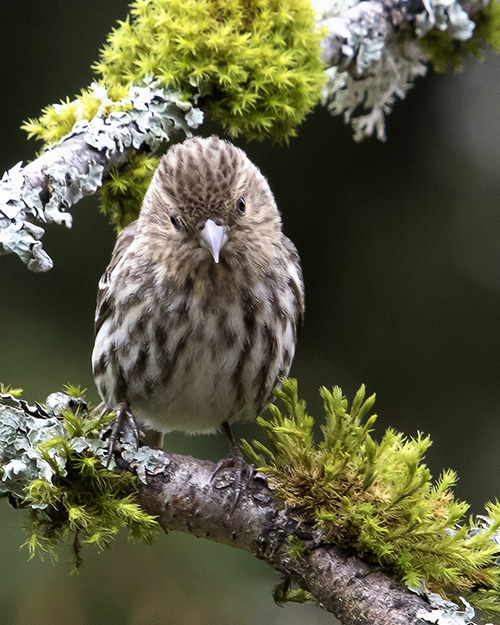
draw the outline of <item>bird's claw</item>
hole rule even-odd
[[[141,432],[127,402],[121,402],[115,407],[116,414],[116,418],[114,419],[109,438],[108,447],[108,453],[106,465],[108,467],[113,456],[119,436],[127,426],[131,429],[134,440],[135,439],[137,447],[139,446]]]
[[[232,445],[228,456],[218,461],[210,479],[211,483],[220,471],[233,468],[233,475],[234,495],[232,504],[230,510],[230,514],[233,513],[240,499],[242,493],[247,489],[254,472],[253,466],[246,462],[240,450],[236,445]]]

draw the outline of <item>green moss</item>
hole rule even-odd
[[[22,129],[28,133],[28,137],[39,139],[44,143],[45,148],[57,142],[71,131],[75,123],[79,121],[92,119],[96,114],[101,102],[92,95],[92,89],[84,89],[73,101],[68,98],[57,105],[50,105],[44,108],[40,117],[35,119],[30,119],[22,125]],[[127,96],[128,91],[126,87],[119,85],[109,87],[108,94],[111,100],[116,102]]]
[[[482,39],[497,52],[500,52],[500,4],[499,0],[491,0],[489,6],[480,13],[477,19],[477,36]]]
[[[282,580],[276,585],[273,591],[273,598],[276,604],[281,607],[288,603],[300,603],[300,604],[308,602],[315,601],[313,595],[305,589],[298,587],[294,587],[294,581],[288,576],[284,576]]]
[[[286,407],[286,417],[277,406],[271,406],[271,419],[258,419],[270,443],[266,446],[257,441],[243,444],[244,451],[262,472],[267,473],[278,497],[293,509],[298,519],[322,528],[326,540],[354,550],[362,557],[381,566],[398,579],[413,587],[421,585],[454,599],[463,594],[477,607],[500,613],[500,570],[495,561],[498,555],[498,546],[491,540],[500,527],[500,506],[490,503],[486,510],[493,521],[484,528],[474,521],[463,519],[469,505],[453,497],[452,489],[457,479],[453,471],[445,471],[436,482],[424,462],[424,456],[431,443],[428,437],[409,438],[389,428],[379,443],[370,434],[377,416],[369,416],[375,397],[365,398],[364,386],[359,390],[350,409],[339,387],[321,389],[327,421],[321,428],[322,440],[316,444],[313,434],[314,419],[307,414],[305,402],[298,399],[296,380],[285,380],[277,397]]]
[[[137,0],[131,4],[130,15],[111,32],[94,68],[113,103],[126,96],[130,84],[139,83],[151,74],[161,86],[180,90],[187,100],[207,92],[211,97],[200,100],[232,137],[241,134],[254,139],[269,137],[282,141],[294,135],[296,127],[318,101],[324,78],[323,66],[320,60],[320,34],[315,27],[314,13],[308,0],[164,0]],[[93,118],[100,103],[89,90],[85,90],[75,99],[45,108],[40,118],[26,122],[23,127],[29,135],[41,139],[45,145],[53,144],[70,131],[76,121]]]
[[[75,385],[68,383],[62,386],[62,392],[69,396],[74,398],[81,399],[85,396],[87,389],[82,389],[80,385]]]
[[[307,552],[307,548],[304,542],[297,537],[293,535],[287,538],[287,543],[288,541],[289,548],[288,552],[291,557],[296,558],[302,558]]]
[[[448,31],[444,31],[434,28],[421,41],[421,45],[423,49],[428,56],[436,72],[443,73],[450,71],[460,72],[463,68],[466,58],[470,54],[479,59],[483,58],[483,42],[475,35],[467,41],[459,41],[451,37]]]
[[[126,84],[139,81],[151,74],[164,86],[181,90],[189,98],[199,90],[208,90],[211,96],[204,102],[208,111],[233,136],[241,133],[250,138],[259,139],[269,136],[281,140],[295,134],[295,128],[318,101],[324,78],[319,46],[320,34],[316,31],[313,11],[308,0],[158,0],[137,0],[132,4],[131,15],[111,33],[95,68],[106,84]]]
[[[78,439],[89,441],[97,439],[114,415],[96,416],[68,410],[60,414],[64,425],[64,436],[55,438],[39,446],[40,455],[52,470],[51,479],[38,479],[31,481],[28,487],[24,504],[30,507],[27,545],[31,555],[47,553],[56,560],[59,543],[69,539],[72,544],[73,558],[75,570],[81,565],[81,545],[92,544],[101,549],[105,547],[121,528],[126,528],[132,538],[150,543],[157,529],[156,519],[141,509],[135,500],[137,489],[135,476],[127,472],[115,473],[107,469],[86,445],[85,451],[78,452]],[[68,389],[76,392],[76,386]]]
[[[9,384],[5,384],[2,382],[0,382],[0,394],[9,394],[16,398],[20,397],[22,395],[23,391],[22,389],[13,387]]]
[[[105,181],[99,191],[100,211],[107,215],[118,231],[133,221],[138,217],[144,196],[148,188],[152,176],[159,163],[159,158],[150,154],[135,153],[129,159],[123,168],[118,171],[111,172],[110,176]]]
[[[436,72],[443,73],[451,70],[457,72],[462,71],[465,60],[471,55],[478,59],[483,59],[485,43],[492,47],[496,52],[500,51],[500,3],[496,0],[491,0],[489,6],[472,18],[476,25],[473,36],[469,40],[461,41],[451,38],[449,31],[443,31],[435,28],[422,38],[421,45],[431,61]]]
[[[98,83],[107,89],[109,112],[123,108],[120,100],[127,97],[130,85],[152,78],[161,87],[178,91],[183,99],[197,102],[219,121],[231,137],[242,134],[251,139],[273,138],[280,142],[295,134],[297,126],[318,101],[324,78],[323,65],[320,59],[320,33],[316,30],[314,14],[308,0],[164,0],[137,0],[131,4],[130,15],[111,32],[94,68],[99,77]],[[154,156],[136,155],[119,171],[111,174],[100,193],[101,208],[119,230],[136,218],[156,161]],[[67,99],[59,104],[46,107],[38,119],[30,119],[22,126],[29,136],[42,140],[45,148],[57,142],[71,131],[77,121],[93,119],[101,103],[90,88],[82,91],[74,100]]]

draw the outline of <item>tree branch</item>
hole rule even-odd
[[[191,129],[197,128],[203,119],[202,113],[187,103],[182,102],[178,94],[160,89],[150,82],[142,86],[131,85],[128,98],[111,104],[105,89],[94,84],[93,96],[102,102],[94,119],[78,121],[70,132],[57,144],[44,152],[36,159],[24,167],[19,163],[5,173],[0,183],[0,254],[14,252],[34,271],[46,271],[52,268],[52,261],[43,248],[40,240],[44,232],[43,228],[33,223],[56,223],[71,227],[72,217],[66,211],[84,196],[94,194],[102,184],[103,178],[113,169],[119,169],[134,150],[143,149],[155,150],[169,142],[171,135],[180,134],[191,137]]]
[[[52,261],[42,247],[43,227],[37,224],[57,223],[71,227],[72,219],[67,210],[84,196],[95,193],[110,170],[119,168],[134,149],[156,149],[169,142],[172,132],[180,131],[187,136],[202,123],[202,113],[176,95],[159,88],[150,81],[143,85],[131,85],[129,97],[118,103],[110,101],[104,88],[94,85],[94,96],[102,103],[94,119],[77,122],[69,134],[23,169],[20,162],[5,173],[0,183],[0,254],[14,252],[34,271],[48,271],[52,266]],[[326,31],[322,41],[322,58],[327,67],[322,102],[334,114],[343,115],[346,122],[352,122],[356,141],[376,133],[380,140],[385,140],[385,118],[397,98],[403,98],[417,76],[425,75],[427,56],[418,41],[433,28],[448,32],[452,40],[463,41],[472,38],[474,26],[471,16],[488,6],[488,0],[482,0],[464,7],[455,0],[367,0],[357,3],[314,0],[318,27]],[[368,111],[365,115],[358,115],[361,109]],[[209,88],[205,97],[211,97]]]
[[[292,510],[286,508],[275,499],[264,476],[258,475],[252,480],[246,493],[231,516],[230,512],[233,496],[230,479],[218,476],[212,484],[210,480],[215,464],[158,450],[157,457],[163,468],[153,475],[147,475],[147,482],[139,486],[139,502],[146,511],[157,516],[160,524],[166,530],[182,531],[251,552],[281,573],[291,577],[312,594],[318,603],[341,620],[344,625],[406,625],[417,623],[421,615],[430,612],[429,604],[377,569],[331,545],[323,544],[321,533],[296,521]],[[290,555],[290,537],[295,537],[304,542],[307,548],[302,557]]]
[[[488,6],[489,0],[464,5],[454,0],[366,0],[347,6],[346,10],[339,12],[321,0],[314,0],[320,15],[320,25],[327,28],[328,32],[322,41],[323,59],[328,66],[322,102],[335,115],[343,115],[345,121],[351,124],[354,130],[354,140],[360,141],[375,134],[379,140],[385,141],[385,117],[391,111],[396,99],[403,99],[417,77],[426,75],[428,56],[421,45],[421,39],[433,29],[449,35],[450,41],[457,42],[467,41],[474,36],[475,26],[472,18]]]
[[[323,59],[327,67],[337,66],[340,70],[348,72],[358,79],[372,72],[377,61],[381,59],[384,48],[392,44],[402,45],[404,37],[416,39],[420,39],[435,27],[442,31],[449,31],[451,38],[460,41],[465,41],[472,36],[475,27],[471,18],[489,5],[488,0],[465,4],[456,1],[448,2],[437,0],[431,2],[404,0],[364,0],[339,12],[321,0],[313,0],[319,14],[319,24],[328,31],[322,41]]]
[[[156,516],[162,529],[181,531],[229,545],[252,553],[311,593],[317,602],[347,625],[422,625],[426,622],[461,625],[470,624],[474,611],[465,603],[465,610],[434,595],[422,598],[393,580],[378,568],[342,551],[339,547],[326,542],[321,531],[296,520],[294,511],[276,498],[264,475],[256,474],[234,512],[229,513],[233,502],[232,476],[222,472],[212,481],[213,463],[145,447],[136,450],[133,437],[125,434],[115,470],[134,472],[138,477],[138,502],[145,511]],[[9,394],[0,395],[0,496],[5,496],[26,506],[31,502],[26,498],[27,486],[37,480],[49,485],[54,484],[63,476],[68,491],[77,491],[79,486],[73,486],[63,457],[51,443],[63,440],[64,454],[76,454],[80,458],[98,457],[104,464],[107,456],[107,442],[101,438],[79,430],[91,421],[90,416],[70,417],[71,433],[68,438],[68,414],[85,414],[86,406],[84,400],[55,392],[48,397],[44,408],[39,404],[32,406]],[[37,510],[54,504],[38,501],[32,503]],[[301,544],[300,553],[292,547]]]

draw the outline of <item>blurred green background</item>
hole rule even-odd
[[[449,466],[461,475],[457,491],[478,514],[498,494],[500,422],[500,212],[498,207],[500,151],[500,59],[489,57],[485,63],[470,62],[463,74],[422,78],[388,120],[388,142],[353,143],[349,127],[319,108],[300,129],[300,136],[287,147],[239,142],[269,179],[284,217],[285,230],[301,252],[306,284],[307,310],[293,371],[313,414],[322,415],[316,388],[338,384],[350,398],[363,381],[370,392],[377,392],[378,432],[390,425],[413,436],[418,430],[430,434],[434,443],[427,460],[434,474]],[[70,577],[69,548],[62,549],[59,564],[29,560],[24,548],[26,516],[0,504],[0,621],[9,625],[77,625],[232,624],[333,623],[333,618],[314,606],[275,607],[270,594],[276,575],[246,553],[182,535],[159,536],[152,549],[128,543],[123,536],[105,553],[86,552],[82,573]],[[0,362],[0,380],[24,388],[29,401],[42,400],[68,380],[88,388],[91,400],[98,401],[90,370],[96,285],[110,255],[115,235],[97,209],[96,198],[87,198],[74,209],[74,229],[48,226],[44,245],[56,263],[49,274],[32,274],[13,256],[0,257],[2,344]],[[38,114],[43,106],[74,94],[91,81],[91,64],[114,21],[126,17],[127,1],[2,0],[0,31],[2,101],[0,171],[33,156],[37,146],[18,128],[23,120]],[[168,436],[167,447],[203,458],[218,459],[228,451],[223,437]],[[236,428],[237,435],[247,438],[259,435],[253,425]],[[220,131],[209,123],[200,130],[204,135]]]

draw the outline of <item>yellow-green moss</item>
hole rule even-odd
[[[374,396],[365,400],[364,386],[358,391],[350,410],[340,388],[321,389],[327,421],[321,428],[323,439],[315,444],[313,433],[314,420],[306,411],[305,402],[298,399],[296,380],[285,380],[277,397],[286,407],[286,416],[275,406],[271,406],[271,418],[257,420],[269,439],[268,447],[257,441],[244,444],[243,449],[257,467],[268,475],[277,496],[293,509],[298,519],[322,529],[326,540],[354,550],[369,561],[375,562],[412,588],[424,584],[429,589],[456,599],[464,593],[474,606],[500,614],[500,570],[496,562],[499,546],[491,539],[500,527],[500,505],[488,503],[487,512],[493,521],[484,528],[474,521],[463,519],[469,505],[453,497],[452,488],[458,479],[453,471],[445,471],[435,482],[424,462],[424,456],[431,443],[428,437],[409,438],[389,428],[379,443],[369,435],[377,416],[368,416],[374,402]]]
[[[44,143],[44,148],[54,144],[71,131],[75,123],[84,119],[89,120],[93,118],[102,102],[92,95],[92,89],[83,89],[74,101],[67,98],[59,104],[46,106],[39,118],[30,119],[21,126],[28,133],[28,137],[39,139]],[[111,85],[108,89],[108,95],[110,99],[116,102],[127,96],[128,88],[121,85]]]
[[[168,0],[138,0],[132,4],[131,15],[112,32],[95,68],[106,84],[127,84],[141,80],[152,73],[162,86],[180,89],[187,97],[207,88],[211,96],[202,102],[215,119],[219,120],[230,135],[243,134],[248,137],[260,139],[269,136],[281,140],[295,134],[295,128],[318,101],[323,80],[323,67],[320,61],[319,34],[315,28],[314,15],[309,0]]]
[[[479,38],[483,40],[497,52],[500,52],[500,4],[499,0],[490,0],[490,3],[488,7],[480,13],[476,20],[477,25],[476,29],[476,33]]]
[[[82,445],[83,451],[77,451],[79,439],[87,441],[98,440],[102,431],[113,418],[114,414],[92,416],[77,409],[76,411],[64,410],[60,415],[64,428],[64,435],[39,445],[40,456],[52,470],[52,477],[45,479],[35,479],[29,483],[24,504],[30,507],[27,544],[31,556],[48,552],[53,559],[57,559],[57,548],[61,541],[69,539],[72,544],[74,567],[78,568],[81,563],[80,551],[83,544],[92,544],[100,548],[105,547],[121,528],[126,528],[131,537],[150,544],[158,526],[154,517],[143,511],[136,502],[137,478],[129,472],[116,473],[107,469],[98,457],[92,453],[91,447]],[[68,386],[64,389],[72,396],[82,397],[79,387]]]
[[[284,140],[295,134],[295,128],[318,101],[324,78],[320,54],[320,33],[316,30],[314,15],[309,0],[170,0],[137,0],[131,4],[130,15],[111,32],[94,68],[113,102],[125,97],[130,84],[140,82],[150,75],[163,87],[180,90],[187,100],[207,93],[199,102],[232,136],[243,134],[249,138],[260,139],[270,136],[277,140]],[[24,124],[25,131],[50,145],[69,132],[76,120],[93,118],[99,105],[89,90],[84,90],[74,101],[67,100],[58,105],[46,107],[38,120],[30,120]]]
[[[127,96],[130,85],[152,78],[159,87],[178,91],[183,99],[195,102],[220,122],[230,136],[241,134],[252,139],[272,138],[281,141],[295,135],[297,126],[318,101],[324,78],[323,65],[320,59],[320,35],[315,26],[314,14],[308,0],[137,0],[132,3],[129,16],[111,32],[94,68],[99,77],[97,82],[107,90],[110,112],[124,106],[119,101]],[[101,207],[119,230],[137,216],[144,193],[150,181],[155,158],[150,156],[133,156],[121,171],[113,173],[100,192]],[[101,103],[88,87],[73,100],[67,99],[59,104],[46,107],[38,119],[30,119],[23,126],[29,136],[39,138],[47,148],[69,133],[76,122],[94,117]]]
[[[21,396],[23,391],[21,388],[15,388],[11,385],[0,382],[0,394],[9,394],[16,398]]]
[[[112,172],[99,190],[99,198],[101,211],[108,216],[110,220],[118,231],[133,221],[138,217],[143,198],[148,188],[152,176],[159,162],[159,158],[151,154],[135,153],[128,160],[124,167],[119,171]]]

